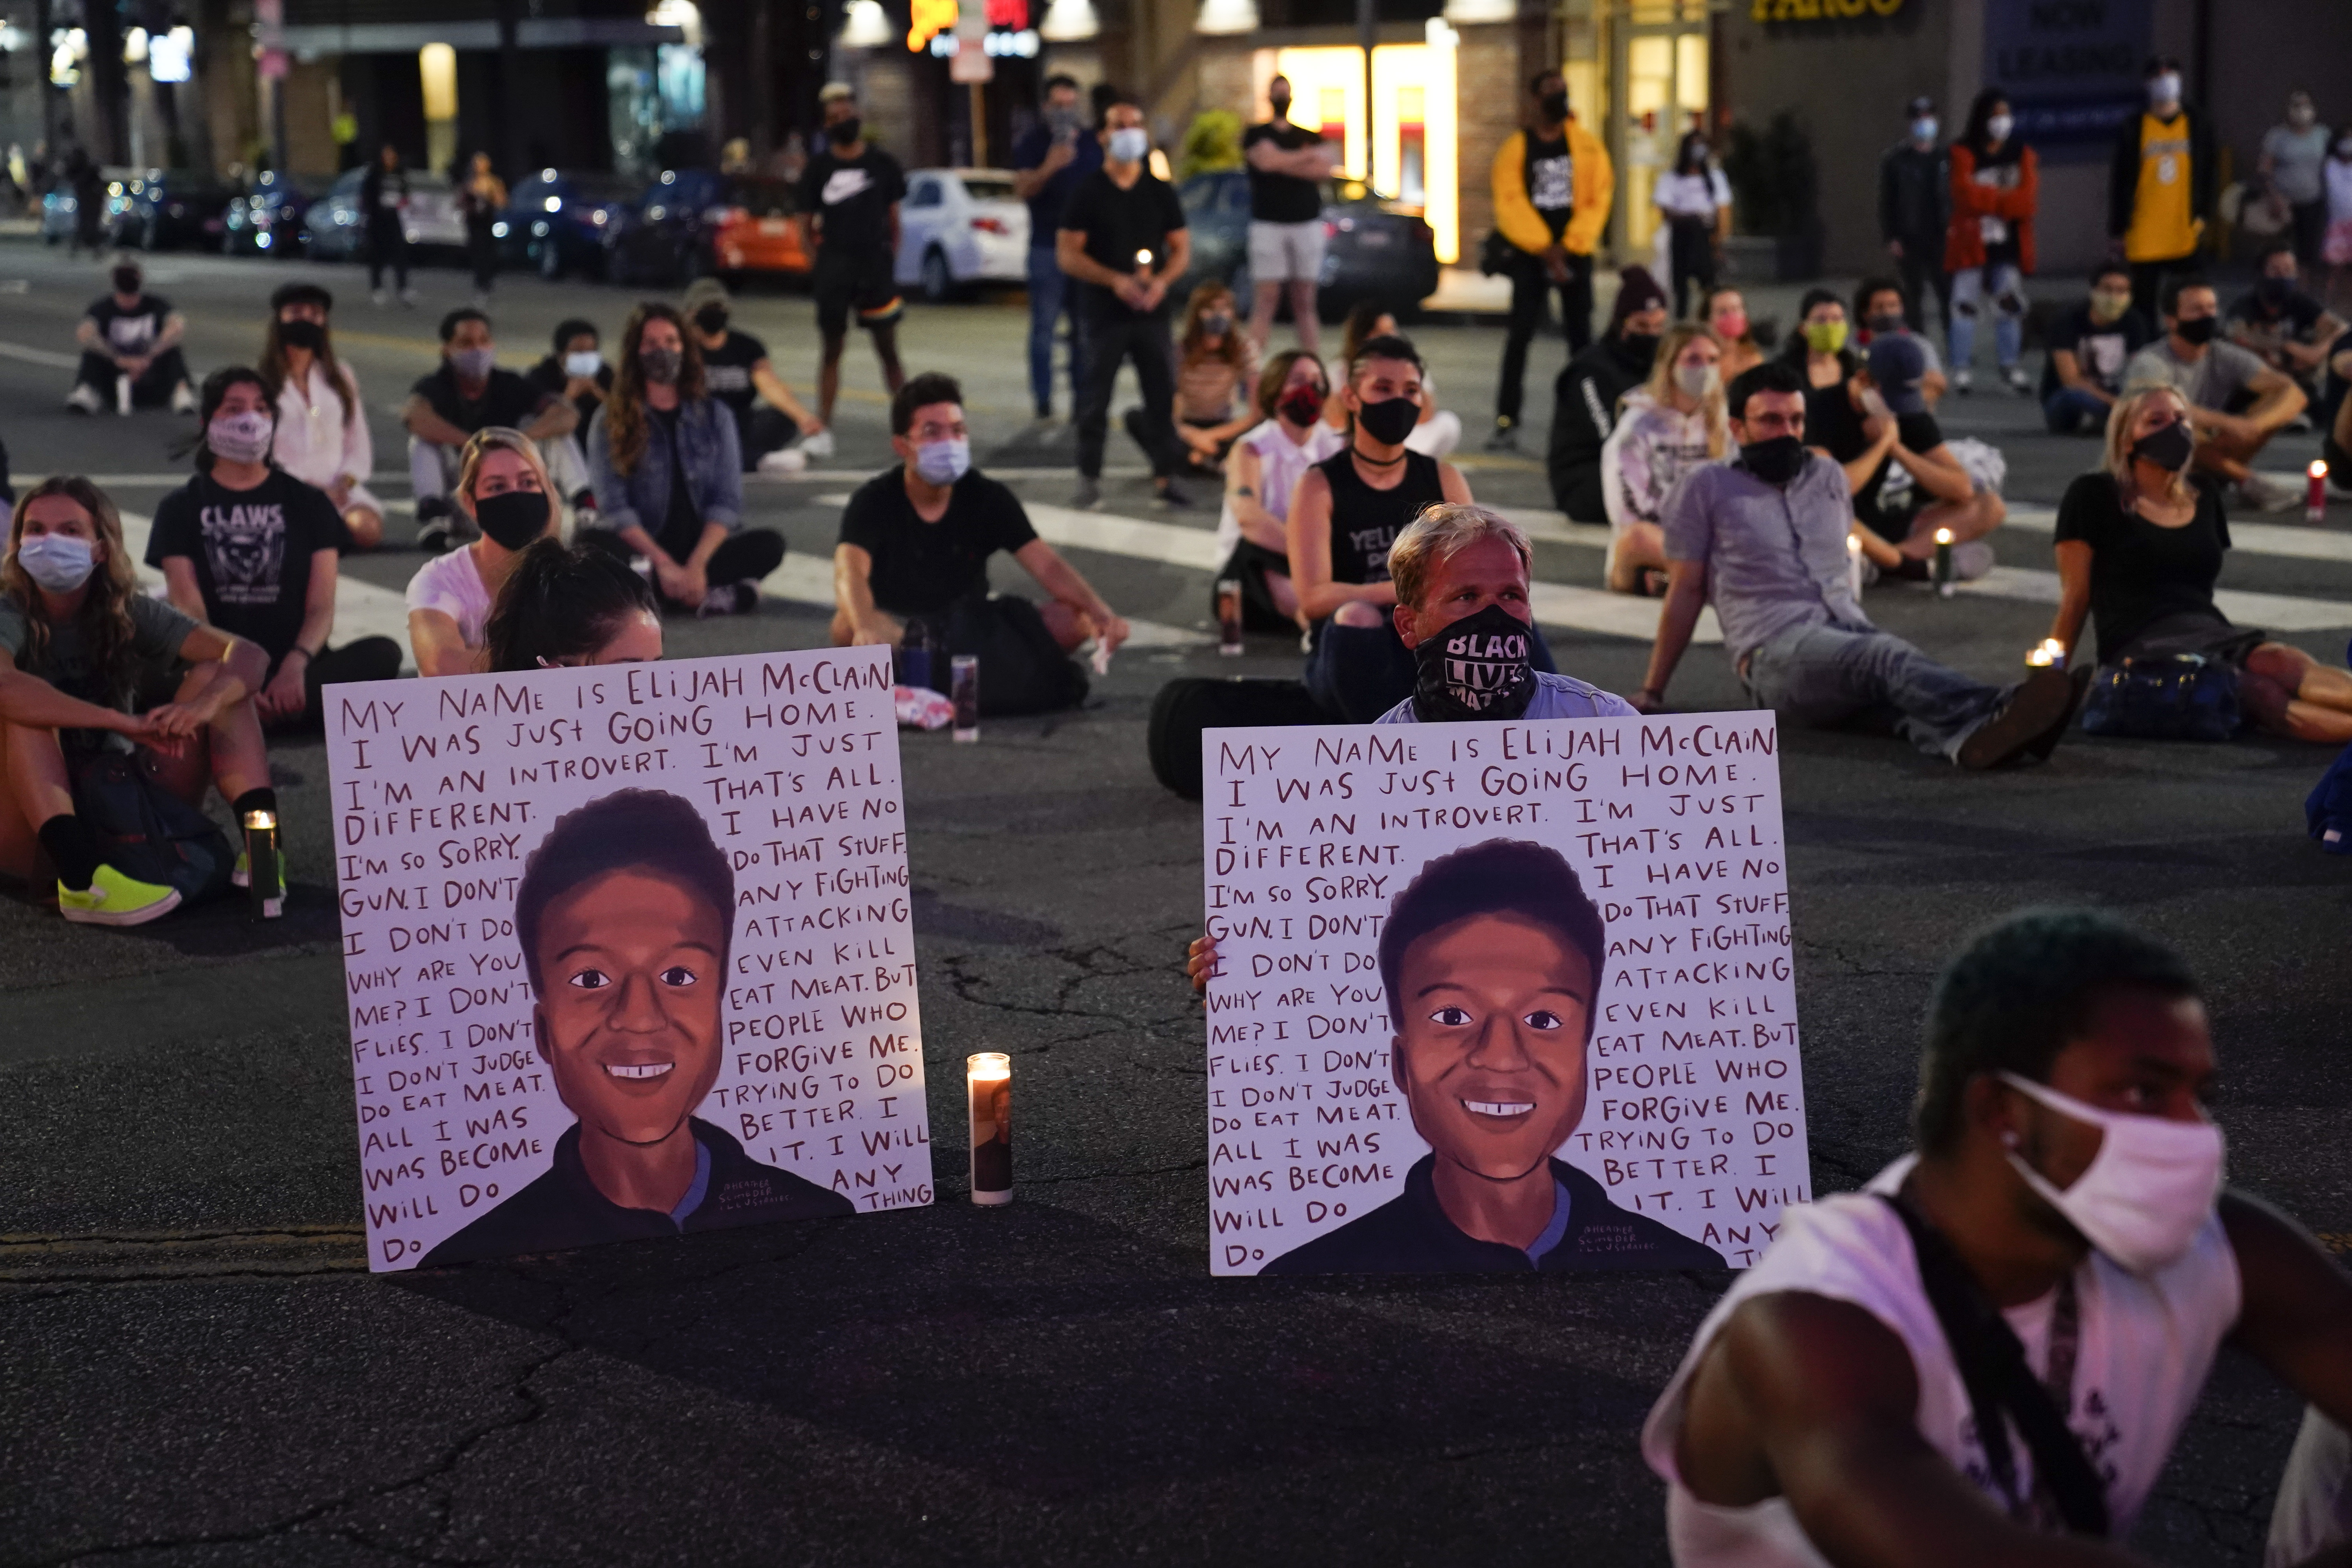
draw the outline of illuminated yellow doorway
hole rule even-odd
[[[1610,16],[1617,83],[1621,86],[1611,117],[1610,150],[1620,172],[1621,252],[1638,254],[1651,245],[1661,222],[1651,197],[1657,176],[1671,168],[1676,145],[1686,132],[1705,126],[1708,103],[1708,44],[1704,0],[1634,0]]]
[[[1362,52],[1354,47],[1294,47],[1262,52],[1255,75],[1261,82],[1277,72],[1291,79],[1296,121],[1322,128],[1339,148],[1341,173],[1368,182],[1378,193],[1420,209],[1433,232],[1439,262],[1457,261],[1460,252],[1454,50],[1418,44],[1376,46],[1372,59],[1372,110],[1367,137]]]

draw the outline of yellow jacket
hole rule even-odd
[[[1572,168],[1571,215],[1560,241],[1566,251],[1590,256],[1597,247],[1613,200],[1615,180],[1611,160],[1601,142],[1571,118],[1565,126]],[[1525,172],[1528,134],[1524,130],[1511,133],[1497,152],[1492,166],[1492,196],[1496,228],[1517,247],[1530,254],[1540,253],[1553,243],[1549,228],[1528,197]]]

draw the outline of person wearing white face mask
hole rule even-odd
[[[1127,640],[1129,628],[1076,569],[1035,533],[1013,491],[972,468],[961,386],[951,376],[926,372],[910,378],[892,400],[892,446],[901,463],[864,483],[845,506],[834,560],[835,609],[830,631],[834,646],[899,646],[919,620],[929,641],[980,657],[982,713],[1043,711],[1073,704],[1086,693],[1085,677],[1067,658],[1045,656],[1047,642],[1065,655],[1092,638],[1105,658]],[[1010,554],[1051,597],[1043,606],[1018,595],[989,594],[988,560],[1000,550]]]
[[[1966,395],[1970,389],[1972,359],[1979,318],[1989,303],[1994,312],[1997,361],[2002,379],[2020,395],[2030,394],[2032,384],[2020,363],[2026,302],[2021,279],[2035,270],[2034,222],[2038,202],[2038,162],[2035,153],[2014,134],[2015,121],[2005,95],[1989,89],[1974,100],[1965,132],[1950,150],[1953,215],[1944,258],[1952,286],[1948,343],[1953,389]]]
[[[1686,321],[1670,329],[1662,340],[1647,382],[1622,397],[1620,415],[1601,449],[1601,486],[1612,536],[1604,574],[1611,591],[1660,596],[1666,586],[1667,565],[1660,521],[1666,496],[1691,468],[1725,457],[1728,440],[1724,389],[1719,374],[1720,345],[1708,327]]]
[[[2108,231],[2113,253],[2132,266],[2134,305],[2151,321],[2156,318],[2163,278],[2170,272],[2194,269],[2196,250],[2213,209],[2216,160],[2212,129],[2203,110],[2184,104],[2180,61],[2168,56],[2150,58],[2144,72],[2148,103],[2146,113],[2124,121],[2112,153],[2108,184]]]
[[[77,807],[77,784],[90,770],[139,745],[138,773],[190,806],[200,806],[209,783],[238,811],[278,808],[252,694],[261,689],[268,661],[264,650],[138,591],[119,515],[105,494],[85,479],[59,475],[32,489],[15,510],[0,586],[0,871],[27,880],[54,874],[59,911],[69,921],[111,925],[144,924],[178,906],[182,891],[162,880],[140,880],[115,864]],[[172,689],[171,700],[137,711],[143,693]]]
[[[1711,1313],[1643,1429],[1643,1457],[1670,1485],[1666,1533],[1677,1568],[1957,1568],[1986,1564],[2118,1568],[2141,1560],[2120,1548],[2168,1459],[2224,1338],[2263,1363],[2327,1418],[2352,1417],[2352,1282],[2293,1220],[2222,1185],[2223,1140],[2201,1104],[2215,1068],[2210,1031],[2195,980],[2173,953],[2100,912],[2041,910],[2019,914],[1979,935],[1942,975],[1929,1007],[1916,1118],[1916,1148],[1854,1193],[1786,1208],[1777,1237]]]
[[[1914,331],[1924,331],[1927,293],[1932,286],[1939,309],[1949,313],[1949,279],[1943,264],[1951,204],[1949,158],[1938,141],[1940,128],[1932,99],[1924,96],[1913,98],[1906,107],[1906,137],[1883,154],[1879,172],[1878,212],[1882,238],[1899,272],[1908,323]]]

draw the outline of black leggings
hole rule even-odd
[[[713,586],[741,582],[758,583],[777,569],[788,552],[785,542],[778,531],[763,528],[743,528],[732,534],[713,552],[706,569],[706,577]],[[636,553],[624,538],[607,529],[581,531],[579,542],[607,550],[626,562],[634,563]]]

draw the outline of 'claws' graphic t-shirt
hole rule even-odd
[[[264,647],[274,665],[292,648],[299,636],[316,554],[321,551],[344,552],[352,545],[346,524],[324,492],[276,469],[263,483],[248,490],[231,489],[204,473],[164,498],[156,509],[146,557],[147,564],[161,569],[169,557],[187,557],[194,571],[208,624]]]

